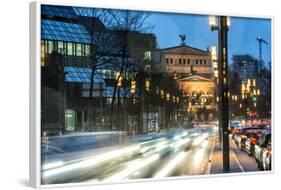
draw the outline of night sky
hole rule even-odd
[[[217,31],[211,32],[209,25],[209,17],[204,15],[173,14],[167,13],[151,13],[148,23],[149,22],[154,25],[154,27],[151,32],[156,34],[159,47],[163,48],[180,45],[180,41],[179,34],[186,34],[186,43],[187,45],[205,50],[213,44],[217,44]],[[263,59],[266,64],[271,60],[271,23],[270,19],[245,18],[241,17],[231,17],[231,26],[230,26],[228,42],[229,48],[229,62],[232,63],[231,59],[233,54],[248,54],[258,59],[259,55],[257,38],[255,37],[260,36],[264,39],[269,42],[269,45],[263,45]]]

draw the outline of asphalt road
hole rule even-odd
[[[247,152],[240,150],[236,145],[233,139],[229,138],[230,149],[235,155],[242,171],[243,172],[248,172],[259,171],[259,170],[256,163],[255,158],[253,156],[249,156],[247,153]]]
[[[221,164],[220,156],[221,152],[215,150],[218,146],[217,137],[217,132],[214,126],[206,126],[190,130],[176,130],[160,136],[132,142],[128,144],[79,151],[67,153],[62,153],[53,155],[51,160],[45,160],[42,172],[42,180],[43,184],[47,184],[75,182],[87,182],[91,181],[98,182],[102,181],[109,182],[117,182],[121,180],[148,178],[155,178],[162,179],[168,177],[197,175],[214,174],[215,170],[211,170],[213,164]],[[238,172],[259,171],[254,158],[248,156],[247,152],[243,152],[237,148],[232,139],[230,139],[230,152],[235,164],[239,166]]]

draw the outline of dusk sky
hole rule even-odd
[[[179,34],[186,34],[186,43],[187,45],[205,50],[213,44],[217,44],[217,31],[212,32],[210,29],[208,22],[209,22],[209,17],[204,15],[173,14],[165,13],[152,13],[148,21],[155,25],[152,32],[156,34],[159,47],[163,48],[180,45],[180,41]],[[264,39],[269,42],[269,45],[263,44],[263,59],[266,64],[271,60],[271,23],[270,19],[243,18],[241,17],[231,17],[231,26],[230,26],[228,42],[229,48],[229,59],[230,63],[232,63],[231,59],[233,54],[248,54],[253,56],[258,59],[259,55],[258,47],[258,43],[256,39],[257,36],[260,36]]]

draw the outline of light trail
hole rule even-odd
[[[83,169],[88,167],[97,165],[103,163],[103,162],[118,158],[119,157],[135,153],[136,151],[140,150],[140,146],[138,145],[134,145],[128,147],[117,150],[112,151],[88,158],[84,160],[77,161],[77,162],[66,165],[56,168],[50,169],[46,171],[43,172],[42,176],[45,178],[49,177],[62,173],[78,169]]]
[[[160,178],[165,177],[170,174],[170,172],[174,170],[174,169],[184,158],[186,154],[183,150],[182,152],[181,152],[172,160],[168,163],[166,167],[165,167],[157,173],[154,177],[156,178]]]
[[[159,154],[155,154],[147,158],[143,159],[139,159],[135,161],[131,162],[127,165],[127,168],[120,172],[109,177],[104,179],[106,181],[117,181],[123,179],[136,172],[138,173],[139,172],[138,170],[142,169],[142,168],[147,166],[151,164],[160,158],[160,156]]]

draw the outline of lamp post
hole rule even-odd
[[[162,88],[160,91],[161,103],[161,127],[162,129],[166,129],[166,124],[164,118],[165,118],[164,105],[163,105],[165,102],[165,92]]]
[[[132,106],[134,110],[134,106],[136,102],[135,103],[136,99],[135,101],[136,86],[136,80],[132,80],[131,83],[131,91],[130,89],[132,96]],[[131,124],[132,124],[133,139],[135,139],[135,133],[134,118],[134,113],[132,110],[132,120]]]
[[[219,52],[218,63],[218,87],[219,91],[218,93],[219,107],[218,111],[220,116],[219,122],[219,126],[222,131],[222,142],[223,164],[223,170],[227,173],[230,169],[229,154],[229,136],[228,125],[229,121],[228,94],[228,45],[227,36],[230,24],[230,17],[224,16],[210,16],[209,24],[212,31],[218,30],[218,48]],[[218,24],[216,23],[218,20]]]
[[[148,133],[149,129],[149,108],[150,104],[149,106],[150,102],[150,92],[151,84],[150,77],[147,77],[147,79],[145,81],[146,99],[146,112],[147,110],[146,115],[146,133]]]

